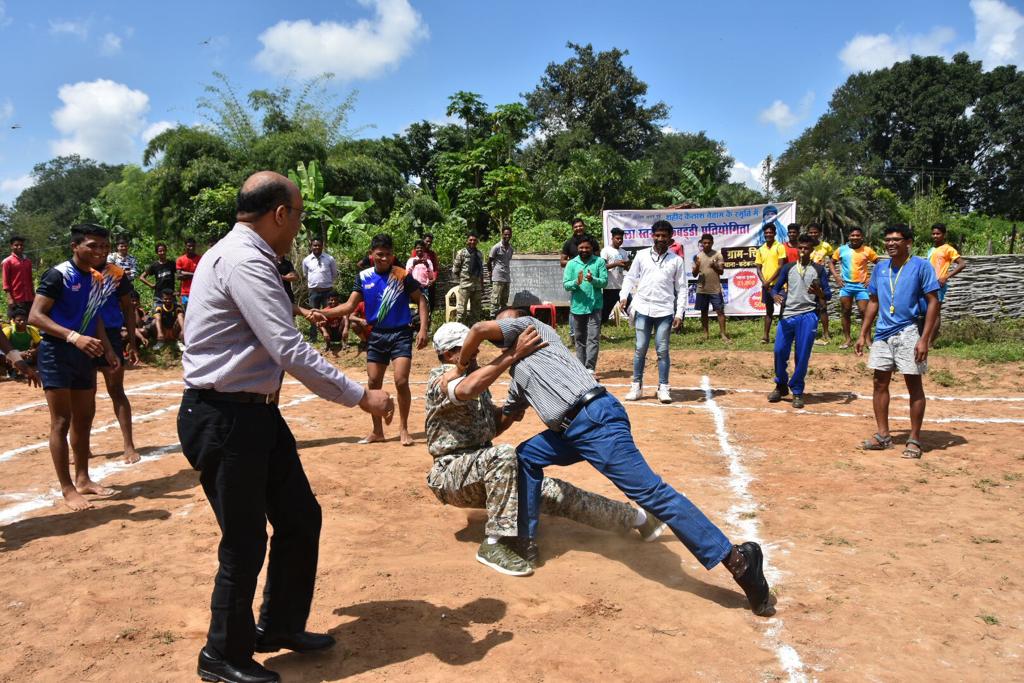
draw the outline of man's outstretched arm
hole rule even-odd
[[[531,325],[519,336],[514,347],[507,349],[490,363],[477,369],[468,375],[457,384],[454,390],[455,398],[460,401],[471,400],[481,395],[490,386],[509,368],[514,364],[538,350],[548,345],[540,336],[536,329]],[[442,381],[442,386],[447,392],[447,383],[465,372],[466,367],[457,364],[455,369],[446,374]]]
[[[477,355],[481,342],[488,341],[503,343],[505,338],[501,328],[496,321],[481,321],[472,326],[465,339],[456,364],[462,367],[467,367],[469,363]]]

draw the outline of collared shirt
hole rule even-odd
[[[323,251],[319,257],[311,253],[302,260],[302,271],[307,280],[307,286],[311,289],[332,289],[338,273],[335,258]]]
[[[592,255],[588,261],[584,262],[578,254],[567,263],[563,276],[563,285],[566,291],[571,291],[570,312],[577,315],[588,315],[597,310],[601,310],[603,305],[603,291],[608,279],[608,271],[604,259]],[[584,278],[581,282],[577,282],[580,272],[584,273]],[[591,276],[591,280],[585,279],[588,272]]]
[[[639,252],[634,259],[629,270],[624,279],[619,296],[621,301],[626,301],[629,294],[633,294],[632,308],[636,313],[650,317],[663,317],[671,315],[681,319],[684,315],[687,302],[687,275],[685,261],[670,250],[661,255],[656,254],[652,247]]]
[[[717,265],[724,269],[724,260],[719,251],[713,250],[708,254],[701,250],[694,257],[698,265],[698,271],[696,293],[716,295],[722,293],[721,275],[713,266]]]
[[[530,316],[496,320],[504,336],[503,347],[508,348],[514,346],[520,334],[531,325],[536,328],[540,336],[548,345],[514,364],[510,369],[511,381],[506,402],[502,409],[507,413],[516,412],[527,404],[535,410],[540,418],[549,428],[560,431],[562,418],[585,393],[598,385],[589,371],[564,344],[556,331],[548,325]]]
[[[578,255],[578,244],[585,238],[589,239],[595,246],[599,243],[594,238],[586,233],[578,236],[574,234],[574,235],[564,242],[561,252],[563,254],[570,258],[570,259]]]
[[[614,261],[624,261],[628,263],[631,259],[628,252],[624,249],[615,247],[608,245],[603,248],[600,253],[600,257],[605,260],[608,273],[608,280],[605,289],[616,290],[621,289],[626,272],[626,268],[622,266],[611,267],[607,265]]]
[[[16,302],[32,302],[35,293],[33,285],[32,268],[32,261],[24,257],[19,257],[12,253],[2,261],[2,281],[3,289],[11,294]]]
[[[119,254],[115,252],[108,255],[107,262],[115,264],[124,270],[130,280],[134,280],[138,275],[138,263],[137,258],[129,254],[123,257]]]
[[[469,287],[481,283],[482,277],[482,253],[477,249],[470,249],[467,247],[459,251],[453,264],[453,274],[458,281],[459,285],[463,287]]]
[[[492,282],[510,282],[511,269],[510,266],[514,250],[510,242],[506,247],[503,241],[500,241],[490,248],[489,256],[491,263],[491,278]]]
[[[436,253],[430,249],[424,249],[424,254],[428,260],[430,260],[434,273],[439,275],[440,271],[440,263]],[[410,253],[410,257],[416,256],[416,250],[414,246]]]
[[[182,358],[185,385],[190,388],[213,389],[223,392],[249,392],[270,394],[279,390],[283,372],[288,372],[320,397],[348,406],[355,406],[364,396],[364,387],[345,376],[304,340],[294,324],[291,305],[282,286],[274,252],[258,234],[244,224],[236,224],[232,231],[206,253],[195,274],[196,293],[191,297],[185,327],[186,349]]]
[[[436,275],[431,260],[425,256],[421,259],[415,256],[409,258],[405,264],[405,268],[420,285],[421,287],[426,288],[436,279]]]

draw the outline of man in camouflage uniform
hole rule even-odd
[[[458,252],[453,263],[452,273],[458,284],[456,313],[458,322],[471,325],[473,321],[481,319],[483,283],[483,256],[477,247],[478,237],[474,234],[470,234],[467,239],[466,247]]]
[[[461,369],[450,361],[457,359],[468,328],[460,323],[446,323],[434,334],[434,346],[443,365],[430,372],[426,393],[426,429],[428,450],[435,460],[427,478],[428,485],[441,502],[459,507],[486,509],[488,514],[485,530],[487,536],[476,555],[478,561],[502,573],[519,576],[532,574],[533,568],[511,544],[498,542],[517,537],[519,522],[517,459],[515,447],[507,444],[493,445],[491,440],[523,415],[505,415],[493,405],[488,387],[515,362],[546,345],[535,331],[521,335],[518,343],[486,366],[480,367],[473,361]],[[664,525],[643,511],[583,490],[558,479],[544,478],[542,486],[542,512],[567,518],[599,529],[624,533],[636,528],[644,540],[652,541],[660,535]]]

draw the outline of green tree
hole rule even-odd
[[[797,202],[798,218],[801,223],[818,222],[828,237],[840,241],[842,229],[859,223],[865,216],[864,205],[862,201],[851,194],[848,180],[833,166],[816,164],[793,180],[791,186],[791,197]]]
[[[575,55],[561,63],[550,62],[537,86],[525,96],[526,105],[534,117],[532,129],[542,137],[541,146],[549,150],[555,146],[554,139],[568,132],[578,132],[588,144],[600,144],[631,160],[638,159],[660,135],[659,123],[668,116],[668,107],[662,101],[647,105],[646,98],[648,87],[622,60],[630,53],[616,48],[596,53],[591,44],[583,45],[570,42],[566,45]]]
[[[54,158],[34,166],[31,174],[35,183],[23,191],[16,200],[14,206],[16,212],[22,214],[39,214],[52,223],[55,230],[64,235],[86,205],[106,185],[120,177],[122,166],[99,163],[73,154]]]

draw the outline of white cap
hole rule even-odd
[[[436,352],[440,354],[462,346],[469,331],[469,328],[463,324],[455,322],[447,322],[437,329],[433,337],[433,342]]]

